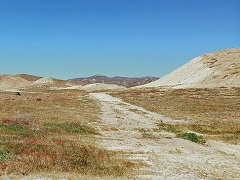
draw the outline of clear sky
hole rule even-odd
[[[240,47],[240,0],[0,0],[0,74],[17,74],[22,73],[64,79],[89,76],[99,74],[110,76],[155,76],[160,77],[170,72],[195,57],[211,51],[235,47]]]

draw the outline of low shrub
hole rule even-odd
[[[191,141],[197,143],[204,144],[205,142],[205,141],[202,136],[199,136],[194,133],[184,133],[180,134],[177,136],[183,139]]]

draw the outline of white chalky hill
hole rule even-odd
[[[186,88],[202,88],[225,87],[240,87],[240,48],[233,48],[231,49],[227,49],[213,52],[205,54],[201,56],[195,58],[186,64],[167,75],[163,77],[158,80],[138,87],[138,88],[147,87],[161,87]]]

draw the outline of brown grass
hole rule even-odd
[[[217,89],[168,89],[147,89],[131,90],[114,93],[112,95],[122,98],[124,101],[143,107],[148,110],[162,114],[175,119],[187,119],[189,123],[187,124],[183,124],[173,125],[178,129],[185,130],[189,130],[208,135],[208,138],[212,138],[222,140],[233,143],[239,143],[240,131],[240,88],[233,88],[229,89],[223,88],[219,88]]]
[[[66,173],[70,173],[82,175],[87,174],[91,176],[122,176],[127,174],[130,170],[133,164],[125,160],[118,159],[116,153],[102,149],[97,145],[93,135],[99,133],[87,124],[98,120],[99,107],[97,103],[87,97],[85,92],[72,90],[56,91],[44,91],[45,92],[27,93],[21,93],[21,96],[17,96],[12,93],[0,92],[0,131],[1,135],[0,144],[0,176],[4,174],[11,174],[28,176],[32,174],[58,172]]]
[[[1,119],[12,117],[21,116],[25,115],[31,117],[31,119],[37,120],[40,123],[55,121],[60,122],[69,122],[69,119],[74,120],[83,121],[91,119],[97,119],[98,108],[93,101],[85,102],[79,101],[78,97],[86,95],[86,93],[82,91],[47,91],[43,93],[42,92],[32,93],[21,93],[21,96],[16,96],[11,93],[1,93],[0,95]],[[88,106],[89,108],[85,108]]]

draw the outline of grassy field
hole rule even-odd
[[[231,143],[240,143],[240,88],[219,88],[217,89],[144,89],[146,90],[141,89],[129,90],[111,93],[111,95],[118,97],[129,103],[142,107],[150,111],[156,112],[175,119],[183,119],[188,120],[188,124],[183,124],[167,125],[159,124],[159,128],[166,129],[170,131],[194,131],[203,134],[205,138],[225,141]]]
[[[45,90],[41,92],[29,93],[23,93],[19,96],[9,92],[0,92],[0,131],[1,135],[0,144],[0,175],[9,174],[28,176],[32,174],[37,174],[41,173],[50,174],[62,173],[75,174],[75,177],[82,175],[91,176],[123,176],[130,172],[132,163],[118,158],[115,152],[105,150],[99,147],[94,139],[93,135],[98,134],[96,130],[89,126],[88,123],[98,121],[98,114],[100,109],[96,102],[88,98],[87,93],[79,90],[72,90],[50,91]]]

